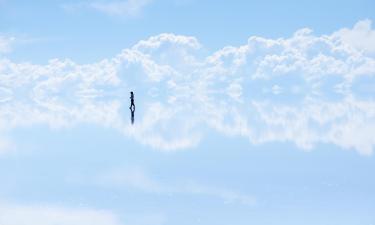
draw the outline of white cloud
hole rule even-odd
[[[202,46],[201,45],[196,38],[191,36],[173,35],[167,33],[163,33],[156,36],[150,37],[149,39],[140,41],[135,45],[134,45],[132,49],[140,51],[149,50],[159,49],[163,44],[168,44],[179,45],[183,46],[190,47],[193,49],[198,49]]]
[[[356,23],[353,29],[349,29],[345,28],[338,31],[333,34],[333,37],[339,39],[343,42],[349,46],[368,53],[372,53],[375,54],[375,32],[372,28],[372,21],[368,19],[367,20],[363,20]]]
[[[310,29],[301,29],[288,38],[268,39],[260,37],[250,37],[244,46],[228,46],[207,56],[196,38],[171,34],[161,34],[142,41],[113,57],[96,63],[81,65],[69,60],[52,60],[46,65],[36,65],[28,63],[16,63],[6,59],[0,60],[0,73],[4,74],[0,82],[0,123],[3,128],[30,126],[44,122],[54,128],[73,126],[82,123],[94,123],[114,128],[144,144],[163,150],[172,150],[196,146],[207,132],[214,131],[227,135],[245,137],[255,144],[276,141],[290,141],[304,149],[312,149],[316,143],[327,143],[354,150],[362,154],[372,154],[375,143],[371,134],[375,133],[375,91],[361,86],[375,82],[375,60],[370,46],[373,32],[369,21],[360,21],[351,29],[346,28],[329,35],[315,36]],[[136,102],[135,125],[131,125],[128,116],[128,93],[135,90]],[[349,32],[355,32],[354,39],[365,40],[361,46],[344,40]]]
[[[14,37],[1,36],[0,34],[0,55],[6,53],[10,52],[11,51],[11,47],[12,43],[13,41],[14,43],[15,39]]]
[[[172,183],[162,182],[151,177],[141,169],[137,168],[125,170],[115,170],[100,175],[96,178],[96,182],[100,185],[108,186],[114,188],[134,188],[134,189],[150,193],[155,193],[159,194],[172,195],[176,194],[203,195],[221,199],[225,203],[238,203],[248,205],[253,205],[257,203],[254,197],[216,186],[203,185],[190,180],[176,181]]]
[[[0,224],[13,225],[28,225],[32,224],[45,225],[92,225],[121,225],[116,215],[111,212],[103,210],[90,209],[86,208],[67,208],[51,206],[29,205],[5,204],[0,204]]]
[[[154,1],[152,0],[118,0],[116,1],[93,1],[83,2],[64,4],[61,7],[65,10],[70,12],[79,10],[84,9],[89,9],[97,11],[111,16],[124,17],[135,17],[141,14],[142,10]]]
[[[0,136],[0,158],[3,155],[7,154],[13,150],[14,150],[15,147],[14,146],[13,142],[12,142],[8,139]]]
[[[0,102],[5,102],[11,100],[13,94],[11,90],[3,87],[0,87]]]
[[[144,7],[145,7],[153,1],[151,0],[128,0],[126,1],[104,2],[94,2],[90,4],[92,8],[110,15],[119,16],[135,16],[139,14]]]

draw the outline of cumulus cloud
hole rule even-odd
[[[354,29],[349,29],[345,28],[340,30],[333,34],[333,37],[335,37],[341,40],[346,44],[349,46],[351,46],[367,53],[371,53],[375,54],[375,32],[372,28],[372,21],[368,19],[366,20],[360,21],[352,28]]]
[[[48,124],[54,128],[70,127],[82,123],[93,123],[112,128],[147,145],[164,150],[172,150],[196,146],[207,132],[218,132],[224,135],[245,137],[253,144],[278,141],[289,141],[304,149],[312,149],[318,143],[334,144],[343,148],[356,150],[362,154],[372,154],[375,142],[372,135],[375,131],[375,60],[372,49],[373,31],[370,20],[359,21],[352,29],[345,28],[327,35],[316,36],[308,27],[297,31],[289,38],[270,39],[253,36],[242,46],[227,46],[209,55],[196,38],[172,34],[161,34],[141,41],[132,47],[125,49],[116,56],[91,64],[78,64],[70,60],[52,59],[45,66],[28,63],[17,63],[4,58],[0,60],[0,127],[8,129],[42,123]],[[135,124],[131,126],[128,109],[129,93],[135,90],[136,102]]]
[[[53,225],[57,224],[64,225],[78,225],[76,224],[85,225],[121,225],[116,215],[111,212],[103,210],[99,210],[82,208],[67,208],[51,206],[26,205],[8,204],[0,204],[0,224],[15,225],[29,225],[30,223],[34,224],[43,225]]]

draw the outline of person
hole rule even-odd
[[[131,104],[129,108],[132,112],[135,111],[134,96],[133,90],[132,92],[131,90],[130,95]]]

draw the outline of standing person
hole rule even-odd
[[[134,96],[133,90],[132,92],[131,90],[130,95],[131,104],[129,108],[133,113],[135,111]]]

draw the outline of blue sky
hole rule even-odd
[[[217,2],[188,0],[44,1],[33,2],[0,0],[0,225],[23,225],[27,224],[50,225],[95,225],[244,224],[375,225],[374,159],[375,131],[375,58],[374,2],[370,1],[244,1]],[[129,91],[135,91],[135,124],[130,124]]]

